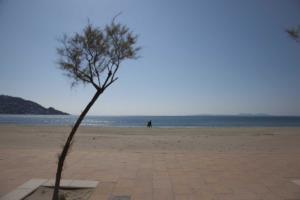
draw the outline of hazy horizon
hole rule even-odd
[[[249,117],[266,117],[300,117],[300,115],[274,115],[266,113],[242,113],[224,114],[220,113],[212,114],[207,113],[191,114],[171,115],[164,114],[158,115],[137,114],[120,114],[122,115],[114,114],[99,115],[97,114],[89,114],[88,112],[87,116],[91,116],[118,117],[140,117],[146,116],[144,117],[150,116],[148,117],[155,116],[167,117],[176,116],[174,117],[179,116],[239,116],[244,117],[242,116]],[[26,101],[30,101],[36,103],[45,108],[49,108],[51,107],[55,109],[57,109],[56,108],[50,105],[51,106],[45,106],[38,103],[33,100],[27,99],[25,99],[21,97],[12,96],[12,97],[21,98]],[[0,115],[40,115],[38,114],[1,114],[0,112]],[[76,116],[80,115],[80,113],[76,114],[71,113],[67,113],[72,116]],[[0,94],[1,97],[1,95],[8,96],[10,95]],[[63,112],[65,111],[63,110],[58,110]]]
[[[36,0],[20,1],[2,0],[0,4],[0,19],[1,31],[0,44],[0,93],[33,101],[45,107],[52,107],[78,116],[93,95],[94,89],[88,86],[80,86],[70,89],[70,80],[58,69],[56,49],[59,45],[57,39],[65,33],[69,35],[81,31],[89,19],[92,24],[101,27],[110,22],[117,13],[122,12],[117,21],[126,25],[139,35],[138,45],[142,47],[139,59],[123,63],[119,75],[119,80],[103,94],[92,108],[89,115],[113,116],[134,116],[222,115],[259,114],[293,116],[300,116],[300,86],[299,82],[300,72],[300,45],[285,34],[285,29],[298,26],[300,16],[300,2],[292,0],[284,1],[276,0],[272,1],[264,0],[244,1],[232,0],[224,2],[204,0],[200,1],[157,1],[126,0],[98,1],[94,0],[84,1],[40,1]]]
[[[300,115],[274,115],[266,113],[240,113],[224,114],[220,113],[212,114],[207,113],[191,114],[170,115],[164,114],[160,115],[156,115],[138,114],[120,114],[122,115],[114,114],[108,114],[104,115],[90,114],[88,112],[87,116],[106,116],[111,117],[109,116],[115,117],[119,117],[117,116],[123,117],[130,116],[128,117],[135,116],[163,116],[161,117],[168,116],[259,116],[266,116],[275,117],[279,116],[279,117],[283,116],[292,117],[300,117]],[[50,108],[51,107],[55,109],[57,109],[56,108],[50,105],[51,106],[45,106],[38,103],[33,100],[27,99],[22,98],[23,97],[11,96],[24,99],[22,100],[31,101],[40,105],[46,108]],[[0,115],[38,115],[36,114],[1,114],[0,112]],[[76,116],[80,115],[80,113],[76,114],[70,113],[67,114],[71,115]],[[0,94],[1,97],[1,95],[8,96],[10,95]],[[59,110],[63,112],[65,111],[63,110]]]

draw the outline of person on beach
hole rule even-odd
[[[152,121],[151,120],[147,122],[147,126],[148,128],[152,128]]]

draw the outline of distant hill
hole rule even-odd
[[[260,117],[271,116],[271,115],[264,113],[239,113],[238,116],[243,116],[248,117],[246,116],[253,117]]]
[[[4,95],[0,95],[0,114],[27,114],[46,115],[68,115],[68,113],[62,112],[57,110],[52,107],[46,108],[34,102],[17,97],[15,97]]]

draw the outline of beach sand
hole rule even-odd
[[[300,187],[291,181],[300,178],[300,128],[169,128],[109,128],[81,127],[75,137],[75,141],[66,162],[63,174],[64,179],[96,180],[100,182],[91,199],[106,200],[113,196],[129,196],[134,200],[181,200],[186,199],[190,200],[207,199],[253,200],[300,199]],[[20,126],[1,125],[0,130],[0,197],[32,178],[54,178],[56,169],[57,156],[71,128],[67,127]]]

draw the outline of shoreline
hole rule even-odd
[[[132,128],[142,128],[146,127],[148,121],[152,121],[153,127],[160,128],[208,128],[212,127],[229,128],[239,127],[243,128],[260,127],[300,127],[300,117],[280,116],[263,116],[265,117],[257,116],[86,116],[81,123],[81,126],[90,127],[101,127]],[[72,126],[75,122],[77,118],[76,116],[56,116],[51,115],[47,116],[33,115],[12,115],[8,116],[0,115],[0,124],[4,125],[9,124],[13,125],[38,126]]]
[[[224,126],[155,126],[155,125],[150,128],[149,128],[145,126],[111,126],[91,125],[86,125],[82,124],[78,127],[86,128],[90,128],[109,129],[227,129],[225,128],[232,129],[253,129],[251,128],[258,129],[264,129],[281,128],[285,129],[285,128],[289,129],[291,128],[300,129],[300,125],[284,126],[279,125],[277,126],[272,125],[268,126],[262,125],[261,126],[257,125],[249,126],[245,125],[239,126],[232,126],[228,125]],[[6,127],[43,127],[47,128],[56,127],[71,127],[74,125],[62,124],[55,124],[51,125],[47,124],[20,124],[0,123],[0,128],[1,126]]]

